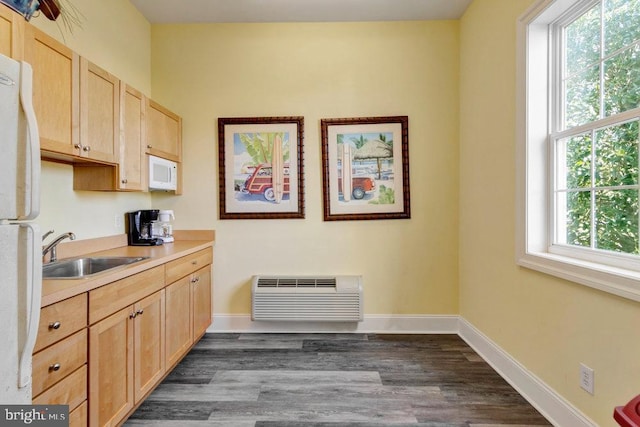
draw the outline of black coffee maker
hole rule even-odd
[[[158,219],[159,210],[137,210],[139,211],[128,212],[126,215],[126,228],[128,235],[128,244],[131,246],[149,246],[162,245],[164,241],[160,238],[156,238],[152,237],[152,222]]]

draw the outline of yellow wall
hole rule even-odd
[[[44,15],[31,19],[31,23],[62,42],[78,53],[145,93],[150,94],[151,83],[150,70],[151,57],[150,42],[150,23],[126,0],[111,0],[105,3],[93,0],[72,0],[82,16],[81,27],[74,27],[71,34],[63,25],[61,16],[56,22],[47,20]],[[58,233],[74,231],[79,239],[84,239],[124,233],[124,226],[115,227],[115,216],[123,217],[125,211],[151,207],[151,197],[147,194],[138,194],[83,192],[73,192],[73,172],[71,166],[47,162],[42,162],[41,214],[38,221],[43,231],[53,229]]]
[[[216,228],[216,249],[214,312],[242,314],[250,313],[250,279],[253,274],[364,274],[365,314],[455,314],[458,310],[457,264],[458,114],[458,21],[398,23],[337,23],[157,25],[152,26],[152,97],[183,116],[184,193],[181,198],[154,196],[155,207],[175,209],[177,228]],[[322,187],[319,119],[323,118],[374,116],[378,115],[409,115],[409,123],[412,220],[324,222],[322,218]],[[304,160],[306,220],[218,220],[217,117],[301,115],[305,120]]]
[[[531,4],[532,0],[475,0],[461,20],[460,153],[460,314],[588,416],[602,426],[618,425],[612,419],[613,407],[624,403],[639,392],[640,367],[638,331],[640,311],[637,303],[516,266],[515,259],[515,29],[516,19]],[[591,396],[579,387],[579,365],[581,361],[595,370],[595,395]]]

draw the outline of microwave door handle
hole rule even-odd
[[[24,345],[19,357],[19,373],[18,384],[19,388],[23,388],[29,385],[31,381],[31,374],[32,354],[35,346],[39,325],[42,288],[42,272],[40,246],[41,236],[39,226],[34,223],[20,223],[20,227],[30,229],[29,251],[26,275],[26,279],[27,304],[29,304],[27,308],[28,318],[27,317]]]
[[[30,186],[29,194],[30,198],[30,211],[24,213],[25,217],[19,219],[24,219],[29,220],[34,219],[39,215],[40,207],[40,172],[41,174],[39,132],[35,113],[32,100],[33,98],[33,73],[31,65],[23,61],[21,62],[20,97],[21,104],[26,118],[27,125],[28,145],[29,154]]]

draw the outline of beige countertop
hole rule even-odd
[[[41,307],[43,307],[124,278],[190,254],[214,246],[215,232],[208,230],[204,232],[175,232],[176,241],[158,246],[126,246],[126,235],[118,236],[68,243],[66,252],[60,251],[61,255],[59,259],[81,256],[148,257],[148,259],[128,265],[115,268],[82,279],[43,279]],[[72,245],[78,249],[71,249]],[[61,243],[60,249],[64,248]]]

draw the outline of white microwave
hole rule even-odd
[[[175,191],[177,188],[177,163],[169,160],[150,155],[149,156],[149,191]]]

